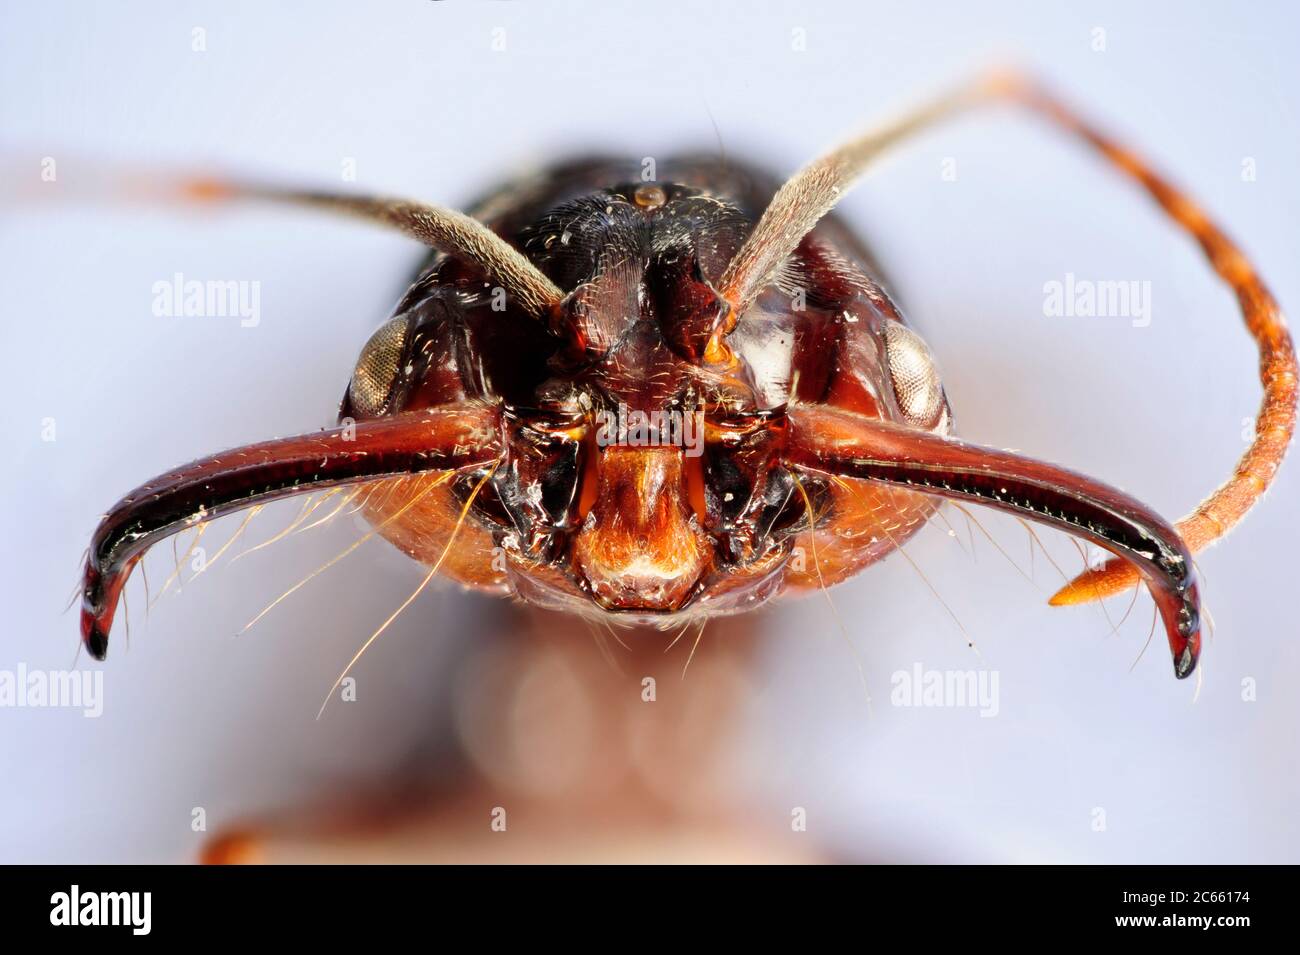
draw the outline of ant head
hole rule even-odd
[[[676,613],[724,581],[746,600],[788,557],[792,530],[808,508],[780,460],[786,408],[793,401],[822,401],[831,390],[852,393],[858,407],[873,416],[946,434],[951,424],[947,402],[928,348],[899,318],[883,292],[865,275],[814,244],[797,251],[774,286],[748,304],[738,321],[717,285],[754,223],[736,205],[683,185],[637,183],[587,193],[549,210],[521,230],[520,247],[563,295],[538,318],[517,307],[500,288],[453,259],[441,259],[413,285],[393,318],[378,329],[362,350],[344,401],[343,416],[365,419],[467,401],[498,403],[504,408],[504,463],[474,503],[476,515],[488,519],[510,562],[514,588],[543,600],[588,600],[603,611],[645,616]],[[834,336],[853,343],[844,368],[837,366],[828,343]]]

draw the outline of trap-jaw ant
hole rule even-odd
[[[184,528],[285,496],[342,486],[378,486],[407,476],[398,493],[366,494],[361,507],[378,532],[420,562],[467,585],[553,608],[659,625],[749,609],[784,591],[836,584],[890,553],[920,528],[942,498],[990,506],[1090,541],[1115,555],[1058,591],[1052,604],[1081,604],[1146,582],[1162,617],[1178,678],[1194,672],[1202,629],[1193,554],[1229,531],[1271,483],[1294,430],[1297,365],[1279,308],[1241,252],[1187,197],[1031,83],[1002,74],[948,96],[817,159],[780,187],[734,164],[689,159],[661,165],[662,182],[630,182],[621,163],[577,162],[493,196],[467,215],[415,202],[284,190],[209,180],[187,183],[186,195],[201,200],[267,199],[345,213],[400,229],[435,250],[392,316],[364,345],[334,429],[243,447],[186,465],[144,484],[115,505],[94,533],[84,578],[81,632],[89,652],[102,659],[123,583],[150,545]],[[998,100],[1024,105],[1077,135],[1139,184],[1203,249],[1216,273],[1233,289],[1259,353],[1264,398],[1253,441],[1230,478],[1176,527],[1115,488],[1061,467],[954,439],[950,408],[929,350],[892,303],[853,236],[827,212],[878,154],[956,112]],[[695,415],[703,420],[702,454],[661,442],[595,442],[593,419],[626,409],[645,415]]]

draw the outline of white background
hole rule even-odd
[[[0,86],[6,207],[0,231],[6,465],[0,469],[0,560],[6,625],[0,633],[0,669],[68,667],[76,651],[76,614],[60,616],[97,517],[121,494],[150,476],[205,452],[329,424],[359,345],[395,300],[418,252],[405,240],[357,226],[270,209],[205,215],[15,200],[38,190],[41,157],[57,159],[60,188],[72,188],[113,163],[224,167],[337,186],[344,158],[355,158],[359,188],[459,204],[510,172],[592,148],[637,157],[718,146],[787,172],[848,133],[998,60],[1030,65],[1188,188],[1241,241],[1284,305],[1300,301],[1296,17],[1279,4],[1023,4],[401,2],[381,3],[6,3],[0,21]],[[1294,565],[1300,483],[1293,462],[1261,509],[1200,563],[1217,634],[1204,652],[1204,690],[1174,680],[1161,635],[1131,673],[1151,618],[1145,595],[1117,636],[1097,608],[1051,609],[1044,602],[1060,578],[1038,556],[1034,587],[978,536],[974,560],[940,532],[928,531],[909,551],[981,647],[979,659],[907,561],[895,558],[836,591],[877,703],[868,718],[854,663],[821,598],[790,603],[754,619],[767,636],[749,738],[755,799],[772,807],[806,806],[812,835],[844,857],[898,860],[1163,862],[1296,861],[1300,655]],[[1230,473],[1258,401],[1254,354],[1230,297],[1138,192],[1076,146],[1033,122],[1000,113],[962,121],[902,151],[842,204],[842,213],[874,242],[908,312],[938,354],[962,436],[1060,462],[1123,487],[1174,518]],[[384,547],[370,546],[236,640],[232,635],[266,602],[355,537],[355,526],[340,522],[212,572],[137,618],[129,653],[119,625],[105,670],[106,714],[96,721],[62,710],[0,710],[0,861],[192,859],[191,807],[203,805],[216,822],[376,778],[437,748],[450,671],[469,645],[493,632],[497,605],[447,589],[422,597],[358,668],[376,703],[313,719],[320,696],[359,642],[417,583],[421,571]],[[927,668],[996,668],[1001,713],[891,708],[888,676],[919,661]],[[260,281],[262,323],[154,317],[150,287],[174,274]],[[1154,320],[1044,318],[1042,285],[1065,276],[1151,281]],[[988,515],[983,522],[1027,569],[1028,542],[1016,523]],[[1059,538],[1051,549],[1073,571],[1079,555]],[[292,504],[264,517],[263,534],[295,513]],[[1241,180],[1243,158],[1254,157],[1258,181]],[[40,440],[44,418],[56,419],[57,441]],[[206,30],[206,52],[192,51],[192,28]],[[956,158],[957,181],[940,178],[944,158]],[[1244,678],[1256,681],[1258,701],[1242,701]],[[490,49],[496,27],[505,28],[506,51]]]

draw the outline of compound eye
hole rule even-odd
[[[949,430],[948,407],[941,380],[928,346],[918,334],[895,320],[885,320],[883,332],[888,367],[897,403],[905,421],[912,426],[929,430]]]
[[[361,351],[349,385],[349,397],[352,410],[360,417],[375,417],[384,413],[392,397],[409,330],[408,315],[402,314],[391,318],[373,334]]]

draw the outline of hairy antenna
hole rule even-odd
[[[248,198],[293,204],[344,213],[365,220],[392,227],[433,248],[478,264],[501,285],[514,300],[532,316],[541,317],[564,297],[564,293],[521,253],[482,223],[462,213],[432,205],[400,199],[284,189],[262,185],[216,180],[193,180],[183,186],[187,197],[204,201]]]
[[[873,160],[890,147],[938,120],[990,96],[995,90],[993,82],[977,84],[932,102],[880,128],[855,139],[806,165],[778,190],[755,227],[724,271],[718,286],[732,309],[726,334],[763,289],[772,282],[781,265],[823,216],[828,213]]]

